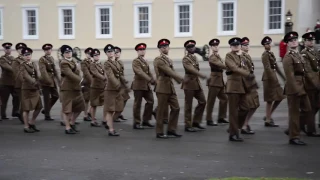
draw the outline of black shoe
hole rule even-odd
[[[207,129],[201,126],[201,125],[197,123],[193,123],[192,127],[195,128],[202,130],[203,130]]]
[[[20,113],[15,113],[11,115],[13,116],[11,117],[19,117],[17,118],[21,117]]]
[[[252,128],[248,125],[247,124],[246,129],[241,129],[241,134],[245,134],[252,135],[256,133],[250,129]]]
[[[294,145],[301,145],[302,146],[307,144],[305,143],[299,139],[297,138],[293,139],[291,139],[289,140],[289,144]]]
[[[84,121],[92,121],[92,119],[88,116],[89,117],[84,117]]]
[[[104,125],[105,129],[109,130],[109,126],[106,124]]]
[[[76,125],[70,125],[71,129],[75,131],[76,132],[81,132],[77,129]]]
[[[39,128],[38,130],[37,127],[34,125],[28,124],[30,125],[28,126],[36,132],[40,132]]]
[[[29,127],[28,128],[24,128],[24,132],[27,133],[34,133],[36,131]]]
[[[142,130],[145,128],[141,125],[139,124],[134,124],[133,127],[133,129],[137,129]]]
[[[272,122],[265,122],[265,127],[278,127],[280,126],[273,123],[275,122],[270,121]]]
[[[43,114],[45,114],[45,110],[44,109],[40,112]]]
[[[65,130],[65,134],[77,134],[75,133],[77,132],[72,129],[67,129],[69,130]]]
[[[186,127],[185,130],[187,132],[197,132],[197,130],[195,128],[191,127]]]
[[[229,136],[229,141],[238,142],[243,142],[243,139],[236,135],[232,135],[234,136]]]
[[[218,124],[212,121],[207,121],[207,126],[218,126]]]
[[[91,127],[102,127],[100,126],[102,125],[97,122],[92,122],[90,123]]]
[[[163,134],[164,133],[158,133],[157,135],[156,133],[156,138],[164,139],[168,139],[168,136]]]
[[[120,134],[114,130],[115,131],[109,131],[108,134],[110,136],[120,136]]]
[[[287,129],[283,132],[288,136],[289,136],[289,130]]]
[[[102,124],[103,125],[107,125],[107,122],[103,121]]]
[[[65,126],[65,123],[61,121],[60,120],[60,124],[61,126]]]
[[[307,132],[306,135],[310,137],[320,137],[320,134],[318,134],[314,132]]]
[[[1,117],[2,120],[8,120],[10,118],[8,118],[4,116],[5,117]]]
[[[168,124],[168,120],[163,120],[163,124]]]
[[[51,116],[45,116],[45,120],[50,121],[54,120],[55,119],[51,118]]]
[[[226,119],[222,118],[219,118],[217,122],[220,123],[224,124],[228,124],[229,123]]]
[[[121,114],[118,118],[122,120],[126,120],[128,119],[124,118],[125,117]]]
[[[167,134],[167,136],[171,138],[171,137],[174,138],[179,138],[183,136],[179,134],[178,134],[174,131],[168,131]]]
[[[91,120],[92,118],[91,113],[88,113],[87,115]]]
[[[147,127],[153,128],[155,126],[153,125],[148,122],[144,122],[143,121],[142,126]]]

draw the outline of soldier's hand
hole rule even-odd
[[[153,85],[155,85],[155,83],[156,83],[154,79],[151,79],[150,83]]]
[[[249,74],[246,78],[251,81],[252,80],[256,77],[255,76],[254,74]]]

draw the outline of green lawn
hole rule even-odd
[[[260,178],[253,178],[237,177],[233,177],[229,178],[213,178],[208,180],[306,180],[308,179],[304,179],[290,178],[262,178],[264,177]]]

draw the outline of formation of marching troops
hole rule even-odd
[[[254,74],[254,65],[249,53],[250,40],[246,37],[242,38],[235,37],[228,40],[231,50],[223,60],[219,54],[219,39],[212,39],[209,44],[213,53],[208,60],[212,72],[209,77],[200,71],[199,63],[195,55],[196,41],[192,40],[186,41],[184,45],[186,53],[182,61],[185,72],[185,77],[178,74],[174,69],[172,61],[168,55],[170,42],[167,38],[159,40],[157,46],[161,54],[153,60],[155,75],[151,72],[149,63],[145,58],[147,46],[144,42],[134,46],[138,56],[131,62],[134,73],[134,79],[131,84],[125,79],[124,66],[120,59],[121,55],[121,48],[108,44],[104,49],[107,59],[103,65],[100,61],[101,53],[98,49],[89,48],[85,50],[86,57],[81,63],[80,69],[72,55],[73,49],[67,45],[61,46],[60,51],[62,57],[59,61],[60,70],[59,74],[55,65],[55,61],[51,54],[53,45],[49,44],[42,45],[45,55],[41,57],[38,63],[40,75],[35,63],[31,61],[33,51],[23,43],[19,43],[14,47],[20,55],[16,58],[11,56],[12,43],[2,43],[5,55],[1,56],[0,61],[2,72],[0,81],[1,89],[1,120],[8,119],[6,113],[8,98],[12,95],[12,116],[19,118],[24,125],[24,132],[29,133],[40,132],[34,123],[41,111],[44,115],[46,120],[53,120],[50,115],[50,111],[59,98],[62,105],[61,114],[62,118],[61,125],[65,126],[65,134],[75,134],[79,132],[76,121],[81,112],[85,114],[84,121],[91,121],[91,127],[99,127],[104,126],[108,131],[109,136],[120,136],[112,124],[119,119],[127,120],[121,114],[129,97],[129,92],[133,90],[134,99],[133,114],[133,129],[143,129],[147,127],[155,127],[150,122],[154,114],[156,121],[156,138],[182,137],[177,131],[180,108],[174,86],[174,81],[182,86],[185,95],[184,118],[186,132],[195,132],[206,129],[201,125],[204,111],[206,110],[206,126],[216,126],[220,123],[228,124],[229,141],[242,142],[241,134],[255,134],[248,123],[259,106],[258,84]],[[315,33],[309,32],[301,36],[305,41],[305,49],[299,54],[298,49],[298,32],[289,32],[283,37],[289,48],[283,60],[284,75],[277,65],[276,58],[271,49],[272,39],[267,36],[262,39],[261,44],[265,49],[262,55],[262,61],[264,68],[262,79],[263,83],[264,100],[266,104],[266,115],[263,122],[266,127],[279,127],[271,116],[283,99],[288,98],[288,115],[289,127],[285,132],[289,137],[289,143],[295,145],[306,145],[300,138],[300,130],[312,137],[320,137],[316,132],[315,116],[319,108],[319,92],[320,88],[319,73],[319,53],[313,49]],[[216,99],[219,99],[219,110],[217,121],[213,121],[212,114]],[[96,109],[103,105],[103,120],[101,125],[96,118]],[[206,99],[199,79],[206,80],[209,91]],[[192,108],[193,97],[199,102],[192,115]],[[143,98],[146,102],[142,118],[140,113]],[[153,92],[155,92],[158,100],[158,106],[154,109],[154,97]],[[277,74],[285,81],[284,89],[280,85]],[[223,79],[224,70],[227,77],[227,83]],[[168,124],[167,132],[164,132],[164,124]],[[33,111],[31,120],[28,114]],[[41,92],[43,96],[43,107],[41,97]],[[227,122],[227,107],[229,110]]]

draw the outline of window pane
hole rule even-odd
[[[72,10],[70,9],[64,9],[62,10],[63,16],[63,23],[64,31],[64,35],[72,35],[72,29],[73,31],[72,27],[73,23]]]
[[[269,23],[268,21],[269,27],[267,28],[272,29],[281,29],[282,21],[281,23],[282,11],[282,0],[269,0]]]
[[[108,8],[101,8],[100,11],[100,32],[102,35],[109,34],[110,34],[110,9]]]
[[[233,31],[234,29],[234,3],[223,3],[222,6],[222,30],[225,31]]]
[[[182,33],[186,33],[190,32],[190,6],[188,5],[180,5],[179,8],[179,32]]]
[[[37,19],[36,15],[36,11],[34,10],[26,10],[26,15],[27,15],[26,19],[27,23],[27,35],[35,35],[37,34],[36,29],[36,17]]]
[[[149,7],[145,6],[147,7],[138,7],[138,20],[139,34],[145,34],[149,33]]]

